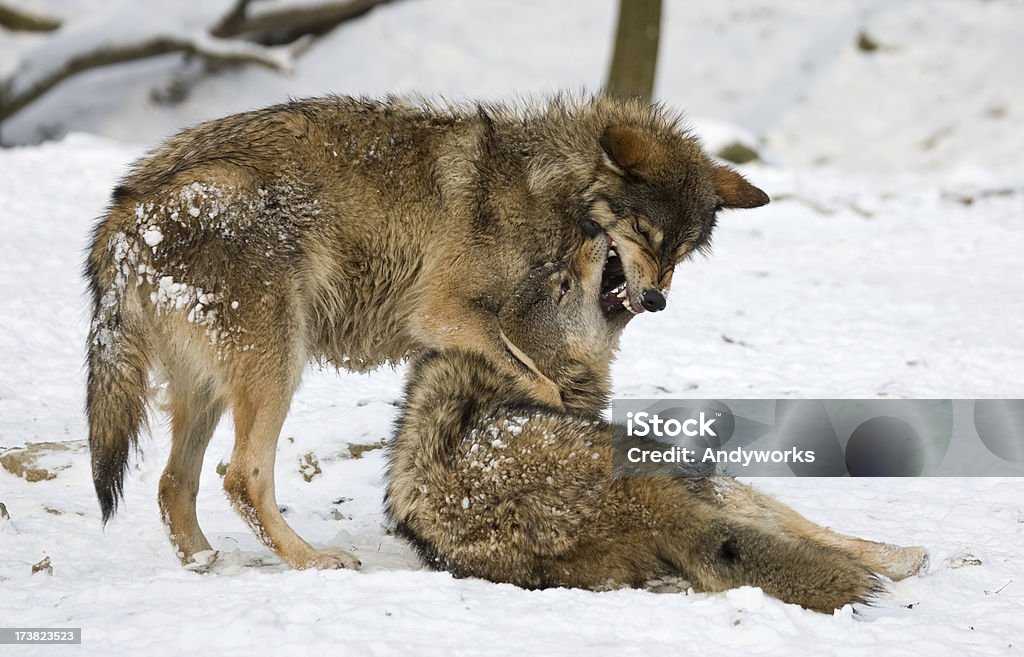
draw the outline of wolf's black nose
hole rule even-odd
[[[584,219],[581,223],[581,228],[586,235],[591,238],[597,237],[602,231],[601,226],[596,222],[590,219]]]
[[[641,296],[641,304],[647,311],[655,312],[663,310],[666,306],[666,300],[662,293],[655,289],[646,289]]]

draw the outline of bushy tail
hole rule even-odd
[[[145,424],[149,366],[146,341],[139,322],[134,318],[124,302],[123,285],[118,285],[115,265],[101,254],[100,258],[91,258],[86,268],[93,295],[93,314],[87,349],[87,410],[92,472],[104,524],[113,516],[123,495],[123,481],[127,469],[130,449],[137,448],[139,434]]]

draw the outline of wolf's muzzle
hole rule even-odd
[[[663,294],[659,291],[652,288],[644,291],[641,296],[641,304],[645,310],[655,312],[663,310],[666,306],[666,300]]]

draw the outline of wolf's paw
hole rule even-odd
[[[921,546],[904,547],[892,545],[889,553],[885,555],[885,569],[878,569],[881,574],[894,581],[898,581],[925,572],[930,562],[928,550]]]
[[[183,567],[187,570],[199,573],[209,573],[214,565],[217,561],[220,555],[218,551],[211,549],[207,549],[195,553],[183,561]]]
[[[352,553],[336,548],[325,548],[327,549],[314,550],[310,556],[303,563],[295,565],[297,568],[306,569],[310,568],[321,569],[339,569],[343,568],[354,569],[358,569],[361,565],[360,560]]]
[[[885,590],[883,581],[860,564],[852,561],[846,563],[836,563],[833,572],[816,587],[802,591],[802,596],[788,601],[783,595],[778,597],[788,602],[794,602],[808,609],[828,614],[847,605],[870,604]]]

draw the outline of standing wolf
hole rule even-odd
[[[599,310],[602,272],[609,251],[605,237],[599,236],[582,246],[566,268],[542,267],[527,277],[512,301],[500,312],[499,323],[537,368],[560,387],[564,410],[537,403],[522,383],[467,349],[451,348],[423,354],[414,362],[389,456],[387,512],[432,564],[461,576],[474,576],[531,588],[565,586],[598,589],[632,586],[663,578],[685,578],[698,590],[717,591],[744,585],[758,586],[772,596],[822,612],[867,599],[881,587],[875,572],[897,580],[918,572],[927,560],[923,548],[906,548],[848,537],[817,526],[775,500],[729,478],[617,478],[612,476],[612,427],[599,419],[609,392],[609,368],[621,329],[630,316],[606,316]]]
[[[293,568],[355,566],[355,556],[338,550],[314,550],[284,522],[275,499],[273,472],[277,439],[303,368],[311,358],[357,371],[400,360],[417,349],[459,347],[476,354],[500,372],[523,379],[535,400],[559,406],[559,391],[500,330],[496,316],[521,277],[537,264],[561,258],[590,234],[612,238],[617,252],[603,272],[602,306],[611,317],[663,309],[674,265],[708,242],[719,208],[762,206],[768,197],[730,169],[715,164],[667,112],[640,102],[605,99],[559,100],[519,110],[498,106],[450,107],[323,97],[218,119],[182,132],[139,161],[114,191],[111,206],[96,228],[87,261],[93,316],[89,338],[87,400],[93,476],[105,522],[116,510],[130,453],[143,423],[149,373],[155,370],[167,384],[172,425],[172,451],[159,485],[159,507],[182,562],[211,547],[197,523],[195,501],[203,455],[220,416],[232,408],[236,441],[224,484],[230,500],[259,538]]]

